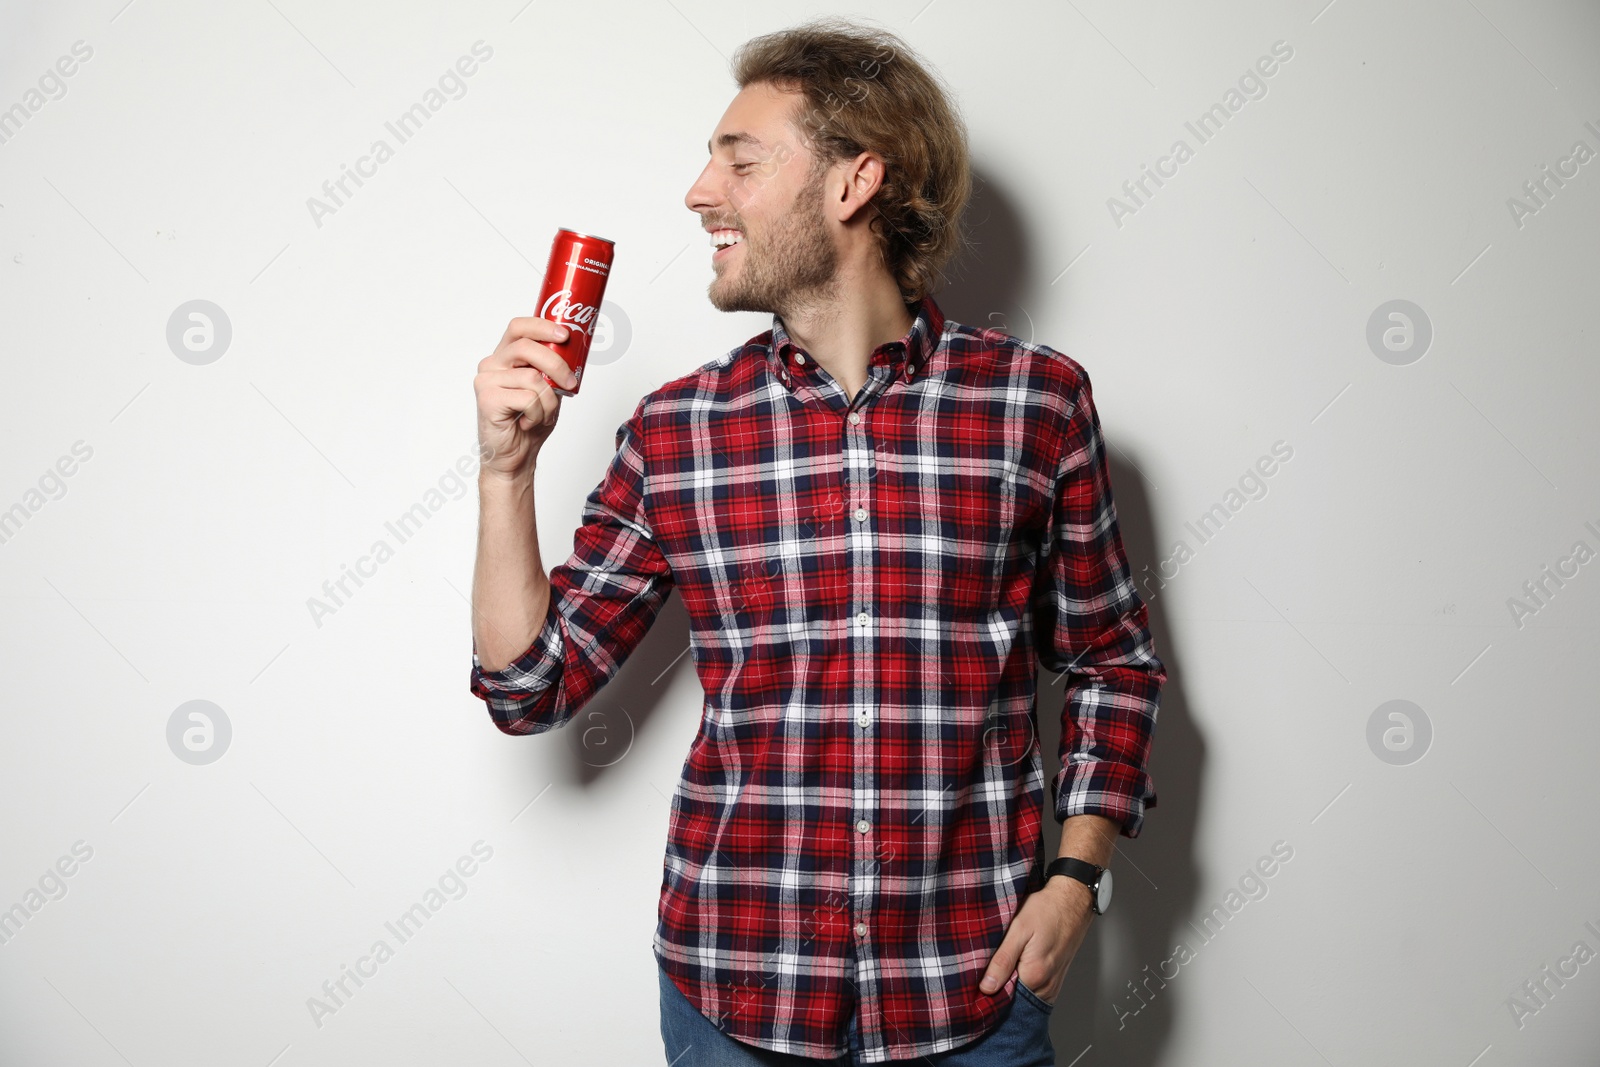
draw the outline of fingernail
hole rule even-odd
[[[559,332],[558,340],[564,341],[568,339],[570,335],[569,329],[563,326],[558,328]]]
[[[997,981],[993,977],[987,976],[981,981],[981,987],[984,992],[994,992],[998,985]]]

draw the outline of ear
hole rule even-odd
[[[871,151],[864,151],[853,159],[836,164],[836,175],[830,186],[833,213],[839,222],[847,222],[862,213],[883,184],[886,170],[883,159]]]

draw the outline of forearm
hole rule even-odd
[[[1120,825],[1114,820],[1095,814],[1081,814],[1064,819],[1058,857],[1077,858],[1101,867],[1108,867]],[[1087,886],[1072,877],[1058,876],[1045,881],[1043,892],[1056,895],[1063,901],[1074,922],[1086,922],[1090,912],[1091,895]]]
[[[534,501],[534,472],[531,466],[524,475],[510,476],[479,469],[479,528],[472,594],[474,644],[481,667],[490,671],[500,671],[529,648],[543,625],[551,595],[551,586],[539,553]]]
[[[1120,826],[1115,820],[1103,816],[1091,814],[1082,814],[1069,817],[1062,822],[1062,832],[1058,856],[1082,859],[1101,867],[1108,866]]]

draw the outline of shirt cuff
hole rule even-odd
[[[1090,760],[1070,763],[1055,775],[1055,817],[1059,823],[1074,815],[1091,814],[1100,815],[1118,822],[1125,837],[1136,838],[1141,831],[1146,809],[1156,807],[1157,798],[1147,774],[1130,765],[1103,760]]]
[[[543,692],[558,680],[564,656],[564,640],[556,599],[553,589],[546,616],[540,631],[528,649],[504,668],[497,671],[483,670],[474,646],[472,657],[473,690],[481,697],[491,693],[515,697],[528,697]]]

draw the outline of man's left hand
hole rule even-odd
[[[980,985],[982,991],[991,994],[1001,988],[1015,970],[1020,980],[1043,1000],[1053,1005],[1069,966],[1084,938],[1093,915],[1089,888],[1081,882],[1065,877],[1050,878],[1043,887],[1029,895],[1013,918],[1001,944],[993,955]]]

